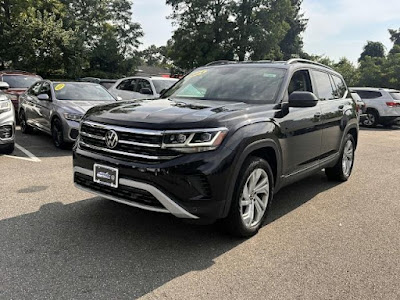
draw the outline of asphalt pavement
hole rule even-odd
[[[76,189],[73,184],[71,151],[55,149],[48,135],[37,133],[26,135],[17,132],[17,147],[13,155],[0,157],[0,299],[133,299],[141,297],[145,299],[400,299],[400,128],[361,130],[354,171],[350,180],[341,184],[328,181],[322,172],[285,188],[276,195],[267,223],[255,237],[246,240],[229,237],[215,225],[200,226],[186,223],[169,215],[144,211],[106,200]]]

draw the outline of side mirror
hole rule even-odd
[[[6,82],[0,82],[0,90],[8,90],[9,88],[9,84]]]
[[[45,101],[50,101],[50,99],[48,95],[46,94],[40,94],[36,97],[40,100]]]
[[[296,91],[289,95],[289,107],[311,107],[316,106],[319,100],[316,95],[310,92],[302,91]]]
[[[152,95],[153,95],[153,93],[151,89],[147,88],[142,88],[140,91],[141,94]]]

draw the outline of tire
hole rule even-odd
[[[0,145],[0,153],[6,154],[10,154],[14,151],[15,145],[16,144],[12,143],[10,144],[4,145]]]
[[[362,120],[362,125],[366,127],[373,128],[377,126],[379,122],[379,114],[377,111],[373,110],[367,110],[366,115],[363,121]]]
[[[61,119],[55,118],[52,123],[51,130],[53,141],[54,145],[58,148],[63,149],[67,148],[67,144],[64,140],[64,138],[63,133],[64,133],[62,124],[60,120]]]
[[[26,116],[24,112],[25,111],[21,111],[19,115],[19,116],[21,131],[24,134],[29,134],[33,132],[33,128],[29,125],[27,123]]]
[[[256,157],[249,157],[244,163],[242,169],[239,174],[230,209],[228,216],[222,221],[224,226],[232,235],[240,237],[249,237],[255,235],[261,227],[270,207],[273,197],[274,177],[270,165],[263,159]],[[257,185],[262,186],[258,193],[254,190]],[[246,193],[248,196],[244,196]]]
[[[353,136],[350,134],[348,134],[345,139],[343,146],[340,153],[340,157],[337,163],[331,168],[325,168],[325,173],[329,180],[343,182],[347,181],[351,175],[352,170],[354,165],[355,151],[355,142]]]

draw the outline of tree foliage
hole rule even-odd
[[[385,46],[380,42],[367,41],[367,43],[364,47],[359,59],[359,62],[365,59],[366,56],[382,58],[385,57]]]
[[[139,24],[132,22],[132,4],[130,0],[14,0],[16,1],[2,0],[0,4],[0,32],[2,39],[0,46],[0,62],[2,67],[19,68],[40,73],[46,76],[53,74],[74,78],[96,72],[101,72],[105,74],[124,74],[129,73],[138,61],[134,59],[142,32]]]
[[[287,43],[296,38],[296,32],[301,33],[305,28],[304,20],[299,13],[300,1],[280,0],[166,0],[167,4],[171,5],[173,12],[171,16],[177,28],[173,34],[171,46],[168,53],[177,66],[188,69],[216,60],[230,60],[234,59],[243,60],[250,59],[254,60],[279,58],[283,56],[280,45],[292,26],[286,21],[296,16],[298,20],[291,23],[298,25],[287,39]],[[302,46],[300,37],[298,40],[297,48]],[[285,54],[292,51],[288,47],[284,49]]]

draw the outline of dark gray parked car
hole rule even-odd
[[[27,92],[20,97],[19,116],[22,133],[29,133],[34,128],[38,129],[52,135],[55,146],[61,148],[75,141],[78,135],[80,119],[89,108],[98,105],[117,101],[106,89],[98,84],[85,82],[53,82],[45,80],[36,83],[29,88]]]

